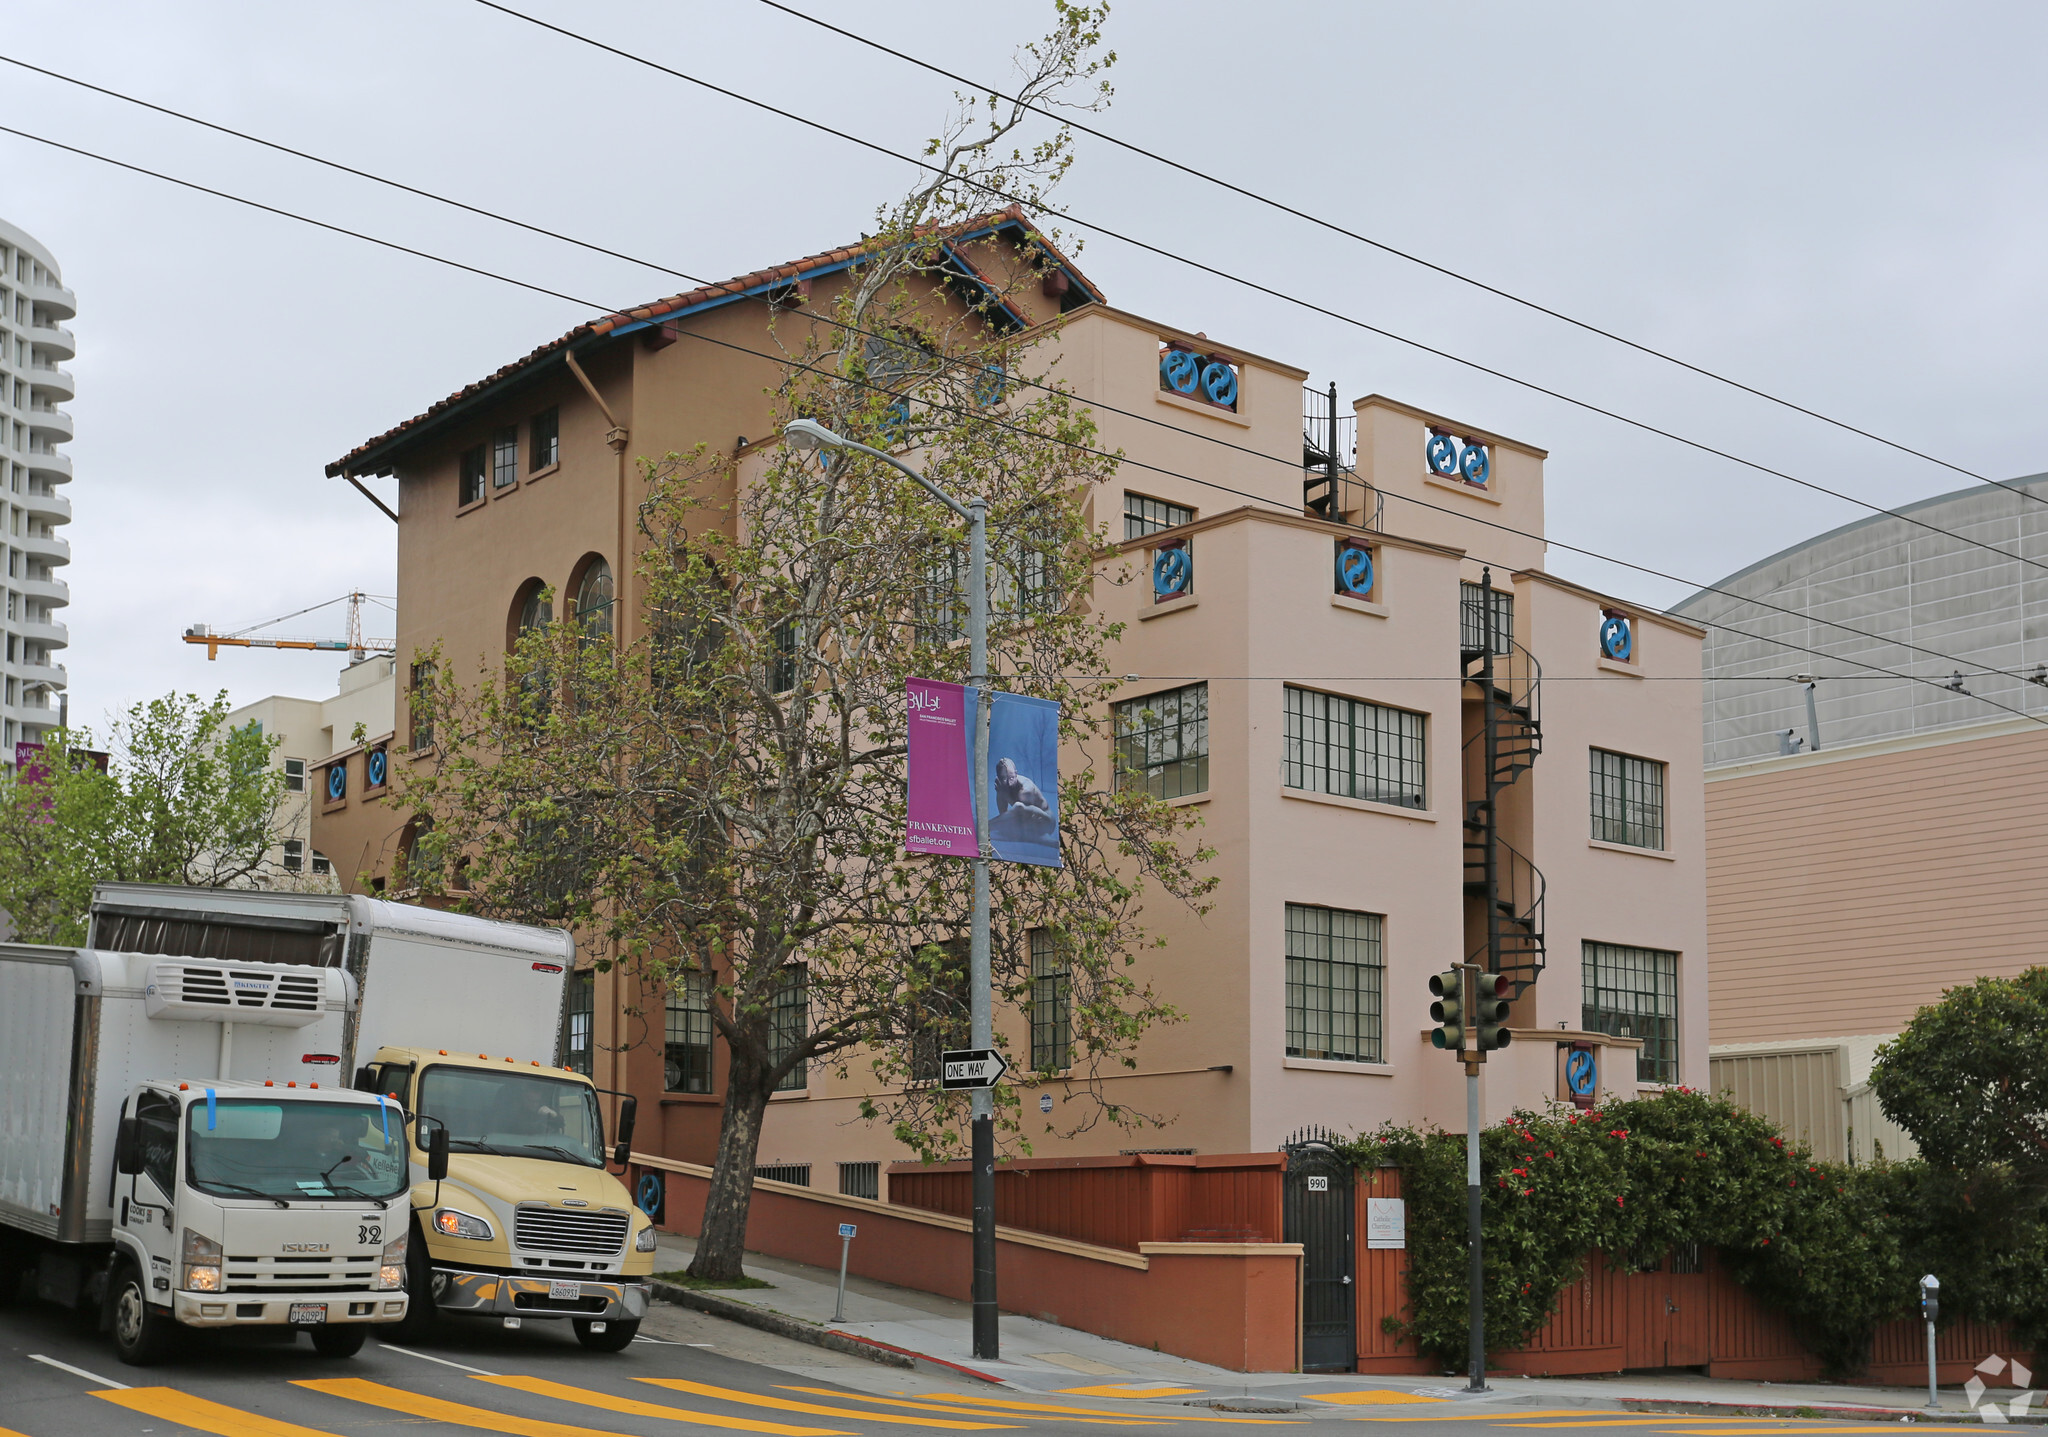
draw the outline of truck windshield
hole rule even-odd
[[[418,1114],[447,1125],[451,1150],[542,1158],[600,1167],[604,1166],[603,1137],[596,1095],[588,1084],[536,1073],[503,1072],[438,1065],[427,1069],[419,1083]]]
[[[188,1180],[199,1190],[218,1195],[290,1200],[339,1198],[389,1200],[408,1185],[402,1121],[396,1109],[381,1114],[375,1105],[348,1103],[197,1098],[188,1109]]]

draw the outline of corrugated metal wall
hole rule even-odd
[[[1710,1087],[1717,1093],[1728,1092],[1736,1104],[1777,1124],[1786,1135],[1807,1143],[1816,1156],[1829,1161],[1848,1160],[1840,1051],[1833,1045],[1810,1049],[1709,1056]]]

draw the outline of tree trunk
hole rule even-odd
[[[727,1280],[742,1277],[742,1262],[759,1139],[770,1090],[756,1066],[739,1061],[736,1053],[728,1078],[718,1145],[696,1251],[687,1273],[696,1278]]]

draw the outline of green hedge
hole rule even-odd
[[[1683,1087],[1581,1113],[1565,1106],[1518,1114],[1481,1134],[1487,1348],[1496,1353],[1525,1345],[1548,1322],[1561,1289],[1582,1278],[1591,1253],[1620,1266],[1647,1267],[1684,1242],[1715,1246],[1734,1277],[1791,1317],[1831,1373],[1860,1370],[1878,1324],[1916,1312],[1917,1278],[1930,1269],[1942,1279],[1944,1320],[2014,1321],[2030,1342],[2048,1331],[2048,1232],[2018,1183],[1996,1169],[1965,1177],[1915,1161],[1846,1166],[1818,1161],[1764,1120],[1721,1099]],[[1466,1363],[1468,1297],[1464,1135],[1387,1125],[1346,1145],[1361,1168],[1390,1163],[1403,1169],[1409,1254],[1408,1311],[1386,1323],[1456,1370]]]

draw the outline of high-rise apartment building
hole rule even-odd
[[[57,447],[73,438],[72,419],[60,406],[75,395],[74,379],[60,364],[76,355],[73,335],[61,323],[75,316],[75,295],[63,286],[55,257],[32,236],[0,220],[0,555],[4,555],[4,573],[0,573],[0,675],[0,764],[14,764],[17,744],[39,742],[45,730],[58,725],[68,672],[57,656],[68,644],[68,631],[58,612],[70,602],[68,585],[57,573],[70,562],[70,546],[58,529],[71,521],[71,503],[59,490],[72,478],[71,461]]]

